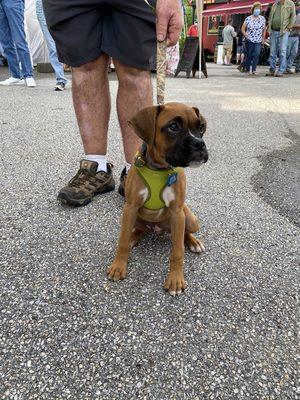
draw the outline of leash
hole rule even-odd
[[[165,40],[161,42],[157,42],[157,60],[156,64],[157,72],[156,77],[157,99],[157,105],[162,105],[164,104],[165,94],[165,88],[166,68],[167,46],[166,40]]]

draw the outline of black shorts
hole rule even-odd
[[[50,32],[56,43],[58,56],[60,61],[73,67],[80,66],[96,59],[104,52],[119,61],[130,66],[142,69],[151,69],[156,50],[156,38],[155,15],[152,9],[142,0],[43,0],[45,15]],[[155,5],[156,0],[149,0],[150,5]]]

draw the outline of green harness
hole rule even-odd
[[[150,210],[160,210],[166,206],[162,196],[163,191],[167,186],[171,186],[177,181],[177,177],[179,173],[182,169],[181,167],[166,169],[153,169],[147,166],[140,153],[136,158],[134,166],[139,176],[140,176],[148,190],[148,196],[146,201],[143,206]]]

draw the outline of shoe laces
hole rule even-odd
[[[76,175],[71,180],[69,183],[69,186],[78,188],[85,185],[88,182],[94,186],[97,181],[99,181],[102,183],[104,183],[106,179],[105,178],[104,174],[106,173],[104,172],[100,172],[97,177],[90,171],[84,168],[80,168]]]
[[[79,187],[84,185],[87,180],[89,180],[94,177],[92,173],[88,170],[83,168],[81,168],[77,173],[71,180],[69,183],[70,186],[75,187]]]

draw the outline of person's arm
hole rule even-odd
[[[264,21],[265,23],[262,36],[262,45],[264,45],[265,44],[266,32],[267,31],[266,20]]]
[[[276,5],[276,4],[275,2],[271,8],[271,10],[268,18],[268,22],[267,29],[269,33],[271,33],[271,29],[272,23],[274,12]]]
[[[291,12],[290,17],[290,21],[287,27],[287,31],[290,31],[293,27],[294,23],[295,25],[296,17],[295,6],[293,6]]]
[[[263,29],[262,41],[262,45],[264,45],[265,44],[266,34],[267,29],[265,25],[264,31]]]
[[[247,24],[246,26],[246,22],[245,20],[241,28],[242,35],[243,34],[247,39],[248,33],[246,32]]]
[[[180,4],[178,0],[157,0],[156,10],[157,20],[157,40],[161,42],[167,38],[167,45],[172,46],[176,44],[179,38],[183,25],[183,19],[182,10]]]
[[[237,36],[237,34],[232,26],[231,34],[233,38]]]

